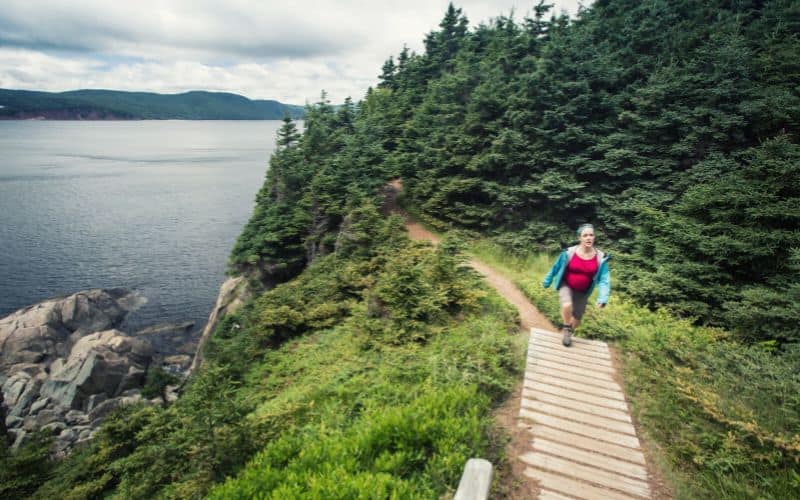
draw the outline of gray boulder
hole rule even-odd
[[[8,372],[11,367],[18,364],[47,363],[58,357],[65,357],[70,352],[72,334],[79,336],[90,332],[110,329],[119,325],[128,313],[143,302],[138,296],[128,290],[117,288],[115,289],[97,289],[80,292],[69,296],[52,299],[21,309],[5,317],[0,319],[0,371]]]
[[[41,398],[34,402],[31,406],[29,412],[30,414],[34,414],[38,413],[42,409],[46,408],[51,399],[46,397],[45,398]]]
[[[42,385],[41,378],[31,378],[24,374],[20,374],[20,380],[25,377],[29,377],[24,381],[23,391],[18,397],[14,398],[13,397],[19,384],[15,383],[10,392],[11,398],[9,398],[9,404],[13,399],[13,407],[11,404],[7,405],[11,408],[9,415],[14,416],[23,416],[29,413],[29,409],[33,402],[39,398],[39,391]],[[13,381],[17,375],[8,380]]]
[[[52,435],[58,435],[68,427],[64,422],[59,421],[55,421],[50,423],[46,424],[41,427],[42,430]]]
[[[78,340],[66,361],[58,365],[41,389],[41,396],[50,398],[58,404],[67,408],[86,411],[90,396],[98,394],[114,398],[126,390],[141,386],[152,357],[152,350],[146,342],[130,337],[118,330],[108,330],[87,335]]]
[[[8,429],[13,428],[21,427],[24,422],[24,418],[13,416],[7,416],[5,419],[5,424]]]

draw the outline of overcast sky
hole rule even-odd
[[[190,90],[212,90],[238,93],[254,99],[273,99],[294,104],[316,101],[324,88],[333,102],[341,102],[347,95],[360,100],[369,85],[375,85],[383,62],[405,45],[422,54],[424,35],[437,28],[447,7],[448,0],[407,0],[399,1],[319,0],[296,2],[269,2],[254,0],[139,0],[132,2],[117,0],[0,0],[0,88],[58,91],[86,88],[97,88],[175,93]],[[496,16],[514,13],[520,21],[539,1],[467,0],[453,3],[464,10],[472,26]],[[556,14],[563,10],[574,16],[579,4],[590,5],[592,0],[552,0]]]

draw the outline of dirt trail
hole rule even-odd
[[[520,329],[527,334],[532,327],[555,331],[555,327],[524,295],[514,284],[511,280],[507,279],[488,265],[476,259],[469,260],[469,265],[484,277],[489,285],[493,287],[504,298],[517,308],[521,320]],[[402,184],[401,180],[395,180],[387,186],[387,206],[389,210],[404,217],[405,225],[412,240],[429,241],[435,244],[439,244],[440,238],[412,219],[399,208],[396,203],[396,197],[402,190]]]
[[[518,457],[530,450],[530,442],[531,436],[528,431],[517,424],[522,398],[523,381],[521,380],[508,399],[495,413],[495,419],[506,431],[509,441],[505,448],[507,462],[499,468],[497,472],[500,485],[496,493],[504,498],[518,500],[537,498],[539,494],[538,483],[524,474],[526,466]],[[533,327],[551,330],[556,330],[552,324],[522,293],[513,283],[486,264],[476,259],[471,259],[468,264],[484,277],[489,285],[493,287],[504,298],[517,308],[520,318],[520,333],[527,336]],[[436,245],[440,242],[440,238],[425,228],[401,210],[396,201],[397,196],[402,190],[402,181],[396,180],[386,186],[384,212],[399,214],[403,219],[410,238],[417,241],[428,241]]]

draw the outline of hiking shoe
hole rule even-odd
[[[564,346],[568,347],[571,345],[572,341],[572,337],[573,329],[569,326],[565,325],[562,329],[563,337],[562,342]]]

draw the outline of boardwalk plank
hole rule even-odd
[[[536,423],[552,427],[591,438],[622,446],[626,446],[630,448],[639,449],[639,441],[637,437],[595,427],[595,426],[577,422],[535,411],[522,408],[520,410],[520,417],[526,418]]]
[[[531,328],[518,424],[532,432],[531,451],[519,457],[530,466],[524,473],[540,482],[540,498],[546,500],[589,499],[618,500],[650,497],[645,461],[622,389],[614,378],[616,373],[608,347],[604,342],[573,337],[573,345],[566,349],[561,343],[561,333]]]
[[[522,396],[522,401],[529,400],[534,400],[541,401],[562,407],[573,409],[625,422],[632,423],[632,419],[625,411],[613,410],[609,408],[591,404],[582,401],[578,401],[543,392],[526,391]]]
[[[561,372],[567,372],[586,377],[594,378],[614,382],[613,370],[603,371],[590,368],[579,368],[571,364],[560,361],[553,361],[536,357],[528,356],[528,368],[539,366],[544,366],[553,370],[557,370]]]
[[[562,345],[557,345],[547,342],[533,341],[529,343],[529,350],[537,351],[545,351],[555,355],[560,355],[585,362],[594,363],[603,363],[611,365],[611,358],[607,355],[586,351],[577,351],[570,347],[566,347]]]
[[[521,420],[520,425],[527,428],[536,437],[546,438],[550,440],[560,442],[570,446],[610,456],[618,459],[623,460],[641,465],[645,464],[644,454],[639,450],[623,446],[614,445],[603,441],[599,441],[591,438],[574,434],[567,431],[557,429],[537,424],[530,425]]]
[[[576,353],[587,355],[601,355],[610,358],[610,352],[607,347],[593,346],[589,346],[577,341],[581,340],[573,335],[572,339],[575,340],[568,349]],[[559,334],[559,338],[547,338],[539,336],[532,336],[529,340],[529,345],[535,344],[540,345],[549,346],[553,348],[563,349],[567,348],[562,343],[563,338]]]
[[[535,409],[544,404],[555,407],[559,409],[581,412],[583,414],[605,419],[631,426],[633,423],[628,415],[620,411],[587,404],[581,401],[575,401],[571,399],[563,398],[544,392],[540,392],[533,396],[522,396],[522,406]]]
[[[574,400],[584,402],[603,407],[606,407],[627,412],[628,407],[626,402],[592,395],[555,386],[540,383],[535,380],[526,379],[524,380],[523,395],[528,391],[537,392],[542,392]]]
[[[603,389],[612,390],[621,390],[618,384],[610,377],[606,377],[598,375],[587,376],[570,371],[550,364],[542,363],[537,363],[528,367],[527,372],[529,377],[535,381],[537,374],[559,378],[564,378],[571,381],[598,387]]]
[[[634,436],[636,435],[634,427],[629,423],[575,410],[562,407],[536,400],[522,399],[522,406],[540,412],[592,426]]]
[[[555,340],[560,342],[562,337],[561,333],[552,331],[544,330],[537,328],[531,328],[531,333],[542,338]],[[593,346],[599,348],[603,348],[607,349],[607,344],[606,342],[580,337],[575,337],[576,341],[587,346]]]
[[[536,437],[532,442],[534,449],[542,452],[561,457],[565,459],[607,470],[614,473],[623,474],[646,482],[648,477],[646,467],[584,450],[558,442]]]
[[[584,384],[574,382],[560,378],[541,375],[536,375],[534,382],[541,384],[553,385],[574,391],[603,397],[609,399],[613,399],[621,401],[625,401],[623,393],[619,391],[604,389],[593,387],[588,387]],[[526,376],[526,383],[531,380]]]
[[[528,476],[538,481],[541,487],[578,498],[588,500],[629,500],[635,497],[619,492],[594,486],[586,483],[531,467],[527,467],[524,473]]]
[[[574,500],[574,497],[566,496],[556,492],[549,490],[541,489],[538,498],[540,500]]]
[[[557,457],[540,453],[533,452],[522,455],[521,459],[527,464],[541,469],[571,477],[595,484],[595,485],[614,489],[632,495],[647,498],[650,494],[648,484],[643,481],[627,477],[593,467],[583,465]]]
[[[548,359],[563,360],[568,363],[578,363],[582,366],[589,368],[602,367],[614,371],[614,365],[612,365],[610,360],[606,360],[595,358],[587,358],[570,353],[568,350],[545,349],[541,349],[537,346],[533,346],[528,352],[528,356],[538,356],[547,357]]]

